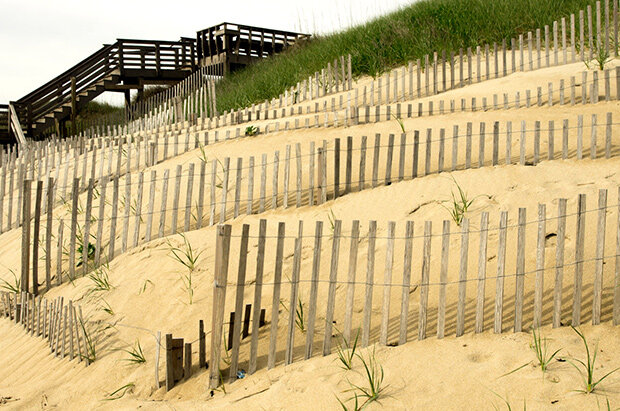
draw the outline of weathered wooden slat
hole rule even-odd
[[[485,294],[486,273],[487,255],[488,227],[488,212],[483,212],[481,215],[479,247],[478,268],[477,295],[475,330],[476,333],[481,333],[484,329],[484,316]]]
[[[252,374],[256,371],[257,363],[258,340],[259,334],[261,305],[262,299],[262,290],[264,269],[265,249],[266,241],[267,219],[261,219],[259,225],[259,230],[257,256],[255,286],[255,292],[253,304],[254,310],[252,320],[252,333],[250,349],[250,359],[248,373]]]
[[[321,249],[323,222],[317,220],[315,230],[315,239],[314,244],[312,272],[309,305],[307,323],[308,324],[306,333],[305,354],[304,358],[309,359],[312,355],[314,338],[316,313],[318,292],[318,282],[320,269]]]
[[[467,277],[468,254],[469,240],[469,221],[466,217],[461,222],[461,242],[460,257],[459,276],[458,299],[457,309],[456,332],[456,337],[463,335],[464,331],[465,323],[466,295]]]
[[[572,326],[580,326],[581,320],[582,283],[584,256],[585,226],[586,198],[585,194],[580,194],[578,202],[575,243],[575,263],[574,280],[573,297],[572,320]]]
[[[597,235],[596,243],[595,272],[593,294],[592,324],[596,325],[600,324],[601,318],[602,292],[603,290],[603,271],[604,259],[605,237],[606,224],[607,204],[607,189],[599,189],[598,208]]]
[[[224,317],[226,290],[230,246],[231,230],[231,225],[218,225],[217,230],[218,234],[217,239],[215,260],[213,302],[211,342],[209,385],[211,389],[217,388],[220,382],[219,367],[221,357],[222,337],[222,330]]]
[[[518,221],[517,253],[516,256],[516,267],[515,278],[516,282],[515,295],[515,305],[514,328],[514,332],[522,332],[522,327],[523,301],[524,297],[524,286],[525,264],[525,244],[526,240],[525,236],[526,222],[526,208],[519,208]]]
[[[438,308],[437,327],[437,338],[443,338],[445,333],[446,296],[446,288],[448,268],[449,258],[450,234],[450,220],[443,220],[442,239],[442,247],[441,256],[440,277],[439,300]]]
[[[367,264],[365,295],[365,300],[363,312],[363,325],[361,346],[366,347],[369,343],[372,309],[372,303],[374,279],[375,253],[376,232],[377,228],[376,221],[370,221],[369,224],[368,241]]]
[[[542,323],[542,304],[544,289],[544,277],[545,255],[546,227],[546,208],[545,204],[538,204],[538,230],[537,241],[536,264],[536,275],[534,291],[534,304],[533,327],[540,327]]]
[[[333,224],[332,243],[332,248],[329,283],[328,296],[325,318],[325,326],[323,346],[323,355],[329,355],[331,351],[332,332],[336,294],[336,289],[338,266],[339,252],[341,232],[341,228],[342,224],[341,220],[335,220]]]
[[[276,249],[276,254],[274,272],[274,285],[271,311],[270,340],[268,358],[268,368],[270,369],[274,367],[276,363],[276,353],[279,315],[280,303],[281,283],[283,262],[283,258],[285,235],[285,223],[281,221],[278,225],[278,229]]]
[[[247,262],[248,247],[249,225],[245,223],[242,228],[242,232],[240,242],[239,260],[236,287],[236,291],[233,329],[232,336],[232,350],[230,359],[229,380],[231,382],[237,379],[237,375],[239,356],[239,350],[241,334],[241,323],[243,304],[245,282]]]
[[[301,254],[303,226],[303,222],[299,221],[299,232],[298,236],[295,240],[295,246],[293,266],[291,281],[291,289],[289,307],[289,313],[286,344],[285,359],[285,365],[290,365],[293,361],[294,342],[295,330],[296,310],[298,302],[298,292],[301,258]]]
[[[420,289],[420,299],[419,306],[420,304],[418,327],[418,340],[426,339],[427,311],[429,288],[430,269],[431,257],[432,231],[432,221],[426,221],[425,224],[424,236],[423,255]]]
[[[382,317],[380,331],[380,344],[387,345],[389,318],[389,314],[391,295],[391,285],[393,264],[394,250],[395,222],[391,221],[388,224],[388,228],[386,250],[386,258],[384,275],[383,288]]]

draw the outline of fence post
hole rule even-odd
[[[217,237],[215,259],[215,270],[213,292],[212,326],[211,341],[210,367],[209,386],[212,389],[217,388],[220,381],[219,368],[221,344],[223,321],[224,317],[226,290],[226,284],[228,269],[231,229],[231,225],[218,225],[217,230]]]
[[[22,237],[22,259],[21,263],[22,267],[21,280],[21,290],[27,292],[29,288],[30,255],[30,232],[31,184],[31,180],[24,180],[23,187],[24,197],[23,206]]]

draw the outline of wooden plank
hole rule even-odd
[[[278,325],[280,305],[280,298],[284,248],[285,236],[285,223],[279,221],[278,228],[274,274],[274,285],[271,311],[270,340],[268,356],[268,369],[275,367],[276,362]]]
[[[60,219],[58,228],[57,243],[56,266],[56,277],[58,285],[62,284],[62,278],[63,270],[62,272],[63,242],[63,229],[64,225],[62,219]]]
[[[137,247],[140,237],[140,228],[142,217],[142,202],[143,190],[144,172],[139,172],[138,177],[137,196],[134,213],[135,213],[134,224],[133,247]]]
[[[380,146],[380,142],[381,136],[378,132],[375,136],[375,141],[373,158],[372,179],[372,188],[375,188],[377,186],[378,172],[379,160]]]
[[[22,204],[23,208],[22,233],[21,271],[21,291],[29,292],[30,264],[30,235],[31,231],[30,222],[31,218],[30,214],[31,210],[31,180],[23,180],[23,186],[20,184],[23,189],[23,199]]]
[[[255,284],[255,293],[253,303],[254,310],[252,320],[252,332],[250,350],[249,374],[253,374],[256,370],[257,364],[258,340],[259,335],[260,318],[262,295],[262,288],[264,269],[265,247],[266,240],[267,220],[265,219],[261,219],[259,225],[259,230],[257,256]]]
[[[332,331],[334,314],[334,309],[336,297],[336,288],[338,268],[339,250],[340,245],[341,229],[342,224],[341,220],[335,220],[333,224],[332,243],[332,250],[330,268],[329,286],[327,304],[325,318],[325,326],[323,346],[323,356],[331,354]]]
[[[340,139],[336,138],[334,142],[334,199],[338,198],[340,194]]]
[[[586,198],[585,194],[579,194],[576,228],[575,245],[575,264],[574,279],[573,298],[572,321],[573,326],[579,326],[581,322],[581,310],[582,288],[582,283],[584,256],[585,226]]]
[[[477,295],[475,330],[476,333],[481,333],[484,329],[484,316],[485,294],[486,271],[487,257],[488,225],[488,212],[483,212],[481,215],[479,247],[478,268]]]
[[[346,156],[345,175],[345,194],[351,193],[352,175],[352,160],[353,140],[352,136],[347,136]],[[301,175],[299,175],[299,180],[301,180]],[[301,167],[297,167],[300,171]],[[299,194],[301,192],[298,190]]]
[[[76,276],[75,267],[76,269],[76,250],[77,228],[78,203],[79,197],[79,178],[74,178],[72,186],[72,194],[71,217],[70,235],[69,248],[69,276],[72,282]],[[113,246],[113,240],[111,239],[111,243]]]
[[[411,276],[412,254],[413,243],[414,225],[413,221],[407,221],[405,240],[405,245],[403,269],[403,281],[401,301],[400,329],[398,346],[407,343],[407,328],[409,309],[409,296],[411,291],[410,286]]]
[[[425,223],[422,267],[420,289],[420,305],[418,327],[418,340],[422,340],[426,338],[427,311],[429,288],[430,269],[431,257],[432,225],[432,221],[426,221]]]
[[[546,208],[545,204],[538,204],[538,230],[537,241],[536,264],[536,275],[534,293],[534,304],[533,327],[540,327],[542,323],[542,307],[544,288],[545,247],[546,235]]]
[[[303,226],[303,222],[299,221],[299,232],[298,236],[295,240],[295,245],[294,258],[292,270],[291,287],[289,307],[289,313],[285,354],[285,365],[290,365],[293,361],[294,340],[295,330],[296,310],[299,298],[298,293],[299,279],[301,259],[301,252],[303,237],[302,238]]]
[[[216,189],[217,185],[216,180],[218,174],[217,169],[217,160],[213,158],[211,165],[211,173],[210,196],[210,213],[209,224],[210,226],[215,223],[216,201]],[[164,176],[164,184],[167,179]]]
[[[461,222],[461,243],[460,256],[459,279],[457,313],[456,326],[456,336],[458,337],[464,334],[465,319],[466,299],[467,273],[469,238],[469,220],[465,217]]]
[[[278,188],[279,166],[279,151],[275,151],[274,156],[273,168],[272,185],[272,197],[271,208],[276,209],[278,205]]]
[[[318,289],[318,283],[320,268],[322,233],[323,221],[317,221],[315,231],[315,239],[313,251],[313,259],[311,283],[310,296],[308,314],[308,326],[306,334],[305,353],[304,359],[309,359],[312,355],[312,349],[314,338],[314,328],[316,316]]]
[[[39,279],[38,281],[39,246],[41,211],[42,204],[41,204],[43,188],[43,183],[40,179],[38,182],[37,180],[35,203],[34,218],[34,222],[32,244],[32,287],[34,296],[38,295]]]
[[[347,343],[351,342],[351,337],[352,319],[354,299],[356,274],[358,250],[359,234],[359,220],[353,220],[352,224],[350,241],[349,258],[346,295],[344,327],[343,332],[343,338]]]
[[[254,180],[254,170],[255,160],[254,156],[250,156],[249,160],[248,175],[248,192],[246,210],[246,215],[251,215],[253,211],[253,202]]]
[[[154,214],[155,194],[157,178],[157,174],[156,170],[152,170],[151,175],[149,193],[149,198],[145,237],[145,242],[149,242],[151,239],[152,227]]]
[[[596,325],[600,324],[601,318],[601,312],[603,285],[603,273],[605,241],[606,218],[607,210],[607,189],[599,189],[598,208],[597,233],[596,245],[595,266],[593,294],[592,325]]]
[[[116,232],[116,228],[118,212],[119,192],[119,177],[115,175],[113,182],[113,197],[111,207],[112,207],[112,211],[110,227],[110,234],[108,248],[108,255],[107,262],[111,261],[114,257],[115,244]]]
[[[458,138],[459,140],[458,129],[459,131],[458,125],[454,125],[453,128],[452,149],[452,164],[451,171],[455,171],[457,167],[458,157]]]
[[[214,309],[212,315],[211,350],[210,359],[209,388],[213,389],[218,387],[220,380],[220,359],[222,335],[222,329],[224,317],[226,289],[228,269],[231,229],[231,225],[219,225],[217,228],[218,232],[216,248],[214,277],[213,304]]]
[[[169,169],[165,169],[163,177],[163,184],[161,197],[160,214],[158,234],[158,238],[164,237],[167,206],[168,185],[169,177]]]
[[[553,304],[553,316],[552,320],[554,329],[561,325],[562,292],[564,263],[564,250],[566,227],[566,212],[567,200],[562,198],[558,200],[558,209],[556,239],[555,277]]]
[[[515,275],[516,279],[515,302],[514,332],[522,332],[522,327],[523,304],[524,294],[525,257],[525,244],[526,240],[525,236],[526,216],[526,208],[519,208],[518,221],[517,255],[516,260],[516,270]]]
[[[170,233],[173,235],[177,233],[177,228],[178,216],[180,209],[179,203],[180,201],[180,194],[182,173],[183,165],[179,164],[176,168],[175,181],[173,196],[172,212],[171,225],[171,229]]]
[[[380,329],[380,344],[387,345],[389,319],[389,315],[391,295],[391,285],[393,264],[394,250],[395,222],[389,220],[388,224],[388,228],[386,250],[386,258],[384,274],[383,288],[382,317]]]
[[[450,234],[450,220],[443,220],[442,239],[442,249],[441,256],[440,277],[439,300],[438,307],[437,330],[437,338],[443,338],[445,331],[446,298],[446,288],[448,268],[449,258]]]
[[[426,135],[425,166],[425,176],[430,174],[431,159],[432,137],[432,129],[428,127]]]
[[[372,303],[374,279],[376,228],[376,221],[371,220],[369,223],[368,242],[367,263],[366,285],[365,292],[365,300],[363,312],[363,325],[361,346],[366,347],[369,343],[372,308]]]
[[[121,253],[125,253],[127,247],[129,220],[132,205],[131,204],[131,174],[127,174],[125,177],[125,184],[124,209],[123,228],[121,240]]]
[[[466,150],[465,169],[469,169],[471,168],[471,164],[472,142],[472,130],[473,124],[469,121],[466,126]]]
[[[221,198],[219,221],[221,225],[225,220],[226,222],[227,212],[226,214],[227,207],[228,189],[230,169],[230,157],[224,158],[223,169],[222,189]]]
[[[238,156],[237,161],[235,188],[234,206],[233,213],[233,218],[237,218],[239,215],[240,205],[241,189],[242,189],[241,185],[243,165],[243,158]]]
[[[236,286],[236,290],[234,316],[233,328],[232,332],[229,336],[229,340],[232,339],[232,350],[230,358],[229,378],[229,382],[233,382],[237,379],[237,375],[239,356],[239,351],[241,334],[241,323],[243,304],[247,262],[249,229],[251,227],[247,224],[243,224],[240,245],[238,271]]]

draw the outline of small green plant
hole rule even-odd
[[[99,307],[99,309],[107,313],[108,315],[112,316],[116,315],[115,314],[112,308],[109,304],[105,299],[101,299],[102,303]]]
[[[356,354],[356,350],[358,342],[359,336],[359,331],[358,329],[355,339],[352,344],[343,337],[337,342],[337,351],[338,359],[342,368],[346,370],[352,370],[353,360]]]
[[[329,212],[327,213],[328,217],[329,225],[330,223],[330,229],[333,236],[335,226],[336,217],[332,209],[330,208]]]
[[[592,69],[592,65],[595,64],[598,69],[602,71],[604,70],[607,63],[611,61],[611,55],[609,50],[605,48],[603,41],[598,41],[593,44],[592,51],[594,61],[584,60],[584,64],[585,64],[588,70]]]
[[[184,234],[180,234],[184,242],[182,248],[176,247],[171,244],[170,240],[166,241],[169,247],[169,252],[172,253],[172,258],[179,262],[186,267],[188,271],[187,274],[182,274],[181,279],[183,283],[183,289],[189,294],[189,304],[193,304],[193,295],[194,293],[192,281],[192,274],[196,267],[197,261],[202,253],[203,252],[193,248]]]
[[[92,294],[98,292],[102,292],[109,291],[114,287],[110,284],[108,275],[109,267],[108,263],[106,263],[99,267],[92,272],[88,274],[88,279],[90,279],[94,285],[89,289],[88,294]]]
[[[491,391],[491,392],[503,401],[506,406],[508,411],[512,411],[512,408],[510,403],[508,399],[501,396],[493,391]],[[526,406],[526,402],[524,398],[523,405],[523,411],[526,411],[527,407]],[[501,410],[500,409],[500,407],[499,407],[494,404],[493,403],[493,408],[497,411]]]
[[[598,385],[607,377],[620,369],[620,367],[609,372],[597,380],[594,379],[594,375],[595,363],[598,350],[598,342],[595,347],[593,355],[591,357],[589,346],[585,337],[584,334],[571,325],[571,327],[578,335],[582,340],[584,344],[586,352],[586,363],[578,359],[572,359],[583,367],[583,371],[574,362],[569,360],[569,363],[577,369],[584,379],[584,390],[577,390],[578,392],[582,392],[586,394],[593,392]]]
[[[129,349],[123,349],[123,351],[127,353],[129,357],[122,360],[135,364],[139,364],[147,362],[146,361],[143,351],[140,344],[139,340],[136,340],[135,344]]]
[[[548,341],[546,337],[542,338],[540,334],[540,330],[536,333],[536,328],[533,328],[533,341],[530,346],[534,351],[540,366],[543,373],[546,372],[547,368],[549,364],[555,357],[561,349],[556,350],[556,351],[549,355],[548,350]]]
[[[296,316],[295,323],[298,328],[302,333],[306,331],[305,326],[305,322],[303,305],[301,299],[298,299],[298,305],[296,309]]]
[[[451,193],[452,199],[447,201],[450,201],[450,206],[441,205],[448,210],[454,222],[459,226],[460,226],[465,215],[472,203],[473,203],[474,199],[469,199],[467,195],[455,179],[452,177],[458,191],[458,196],[455,195],[453,190]]]
[[[21,278],[16,274],[14,270],[10,269],[9,268],[9,272],[12,274],[13,278],[12,282],[2,279],[0,279],[0,288],[2,288],[12,293],[19,293],[21,289]]]
[[[109,401],[117,400],[121,398],[126,394],[132,392],[135,386],[135,383],[131,382],[129,383],[124,385],[111,393],[107,394],[106,397],[102,400]]]
[[[377,361],[374,346],[372,352],[369,352],[367,358],[365,358],[360,354],[356,354],[363,364],[367,386],[364,387],[350,383],[348,384],[352,387],[346,392],[354,392],[354,396],[348,399],[350,400],[355,399],[355,409],[362,409],[371,403],[379,399],[386,388],[383,384],[384,376],[384,371],[382,366]],[[365,399],[359,408],[358,407],[358,398]],[[340,403],[344,406],[342,402]]]
[[[153,287],[154,285],[154,284],[151,280],[147,279],[148,280],[145,280],[141,288],[140,287],[139,295],[145,292],[147,288],[147,287],[150,283]]]
[[[405,128],[403,119],[393,114],[391,114],[393,118],[397,121],[402,131],[402,133],[406,133],[406,129]]]
[[[84,338],[85,342],[85,354],[80,354],[81,357],[86,360],[90,363],[94,362],[97,358],[97,344],[96,339],[89,327],[88,328],[86,322],[80,315],[79,320],[79,325],[83,333]]]
[[[254,126],[250,125],[245,128],[245,136],[253,136],[257,134],[258,130],[258,128]]]
[[[355,393],[353,397],[350,399],[354,399],[354,403],[352,408],[348,408],[344,403],[344,402],[337,397],[336,398],[344,411],[350,411],[348,410],[358,411],[362,409],[364,407],[360,407],[357,393]]]

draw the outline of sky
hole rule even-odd
[[[224,1],[204,0],[198,1],[176,0],[108,0],[104,1],[77,0],[0,0],[0,103],[16,100],[44,84],[97,50],[104,44],[111,44],[118,38],[161,40],[177,40],[181,37],[195,37],[197,31],[224,22],[243,24],[283,30],[322,34],[338,31],[409,4],[414,0],[234,0]],[[98,100],[116,103],[122,101],[121,93],[106,93]]]

